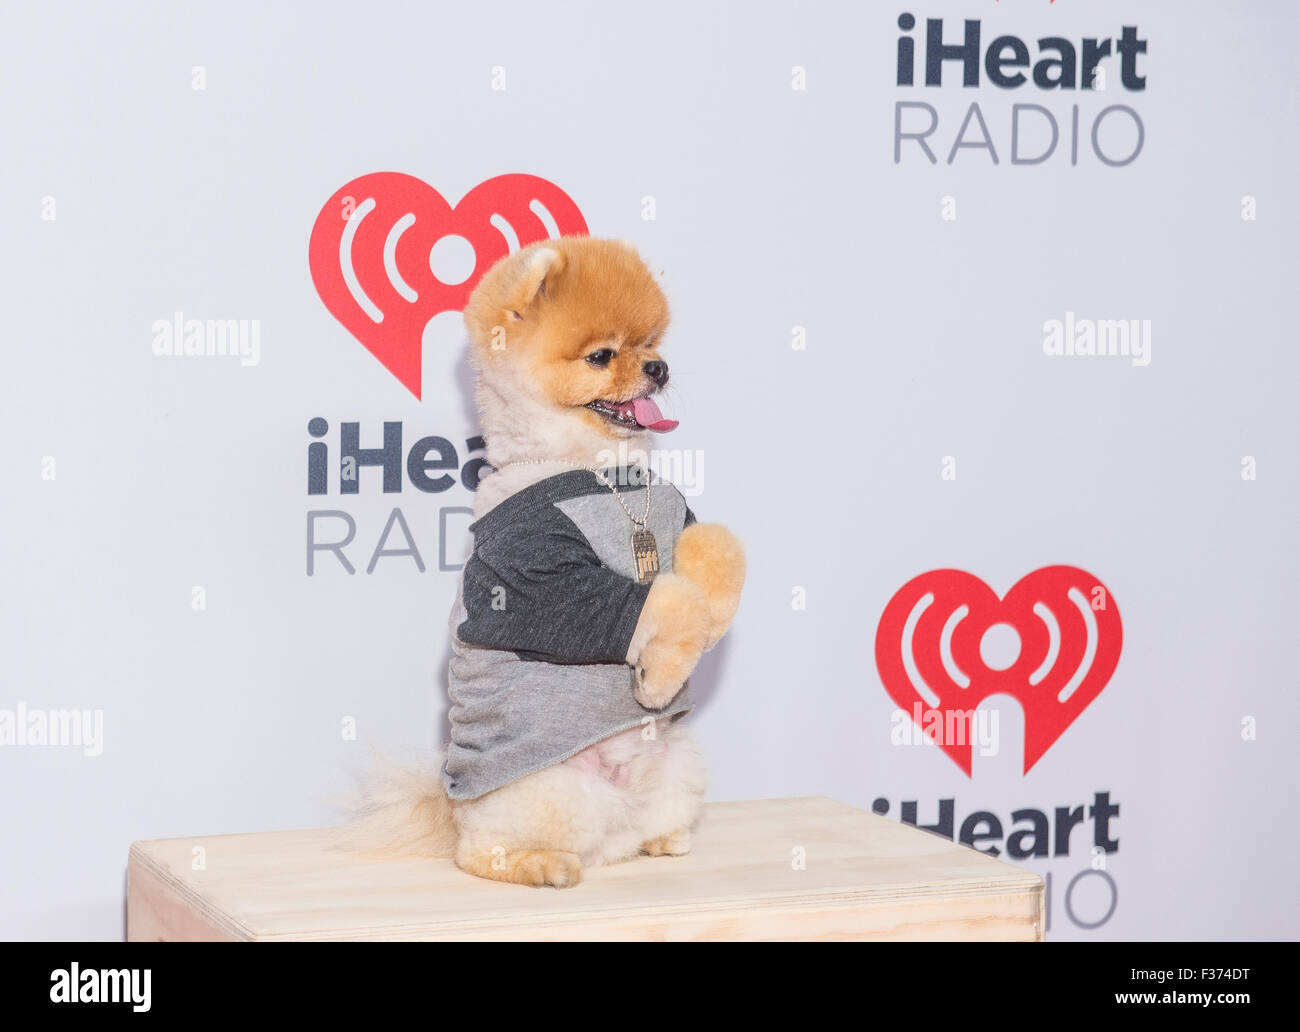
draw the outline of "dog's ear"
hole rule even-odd
[[[524,259],[526,263],[511,296],[509,308],[512,316],[521,319],[535,300],[546,298],[558,277],[562,274],[567,263],[563,251],[550,247],[540,247]]]

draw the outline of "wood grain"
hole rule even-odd
[[[132,940],[577,940],[835,940],[868,939],[1040,940],[1043,935],[1043,882],[1038,876],[943,838],[825,797],[708,804],[689,856],[639,859],[587,872],[583,884],[567,890],[534,889],[479,880],[456,869],[450,860],[371,860],[337,850],[330,829],[145,841],[132,844],[128,872],[128,938]],[[193,869],[194,847],[203,848],[203,870]],[[793,862],[802,849],[803,870]]]

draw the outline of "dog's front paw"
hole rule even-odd
[[[635,699],[648,709],[662,709],[676,696],[694,668],[708,641],[709,625],[708,601],[700,588],[693,582],[675,573],[661,573],[653,582],[643,607],[626,658],[635,671]]]
[[[660,636],[653,638],[642,651],[636,670],[635,698],[643,707],[656,710],[666,707],[681,690],[705,649],[706,635],[703,626],[697,626],[691,634],[682,634],[675,638]]]
[[[696,523],[684,529],[674,548],[673,569],[700,587],[708,602],[708,637],[706,648],[712,648],[728,629],[737,609],[746,571],[746,562],[743,546],[733,533],[719,524]]]

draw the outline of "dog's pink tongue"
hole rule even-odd
[[[671,431],[679,425],[679,421],[664,418],[656,403],[652,399],[643,397],[632,400],[632,410],[634,418],[639,425],[656,432],[664,432]]]

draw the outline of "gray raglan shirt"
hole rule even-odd
[[[460,591],[451,616],[450,707],[451,734],[442,776],[451,799],[472,799],[573,756],[586,747],[652,717],[680,715],[690,708],[685,687],[663,710],[647,710],[634,699],[634,672],[624,659],[650,587],[636,582],[630,541],[635,528],[611,491],[588,470],[573,470],[539,481],[506,498],[470,527],[475,545],[462,573]],[[652,492],[649,528],[655,536],[661,573],[672,571],[675,540],[694,518],[676,487],[653,479],[648,489],[637,467],[603,469],[633,514],[644,513],[646,489]]]

